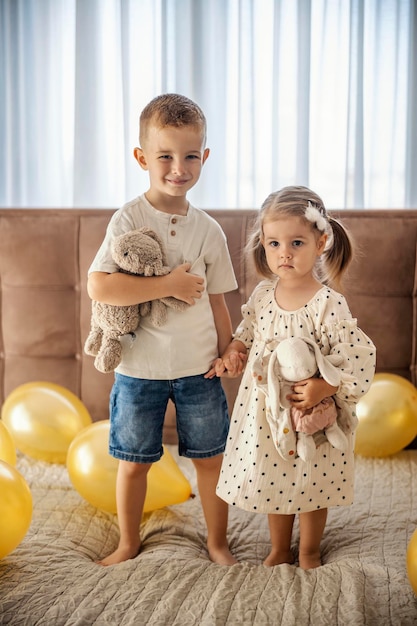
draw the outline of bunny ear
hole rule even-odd
[[[324,380],[334,387],[338,387],[340,385],[341,377],[341,373],[334,363],[336,360],[334,356],[324,356],[321,352],[319,347],[316,342],[315,342],[309,338],[304,338],[304,341],[313,347],[316,359],[318,369],[320,373]]]
[[[275,349],[271,354],[268,365],[268,379],[267,377],[268,385],[268,392],[271,406],[277,408],[273,410],[277,410],[280,405],[280,378],[278,373],[277,362],[277,357]]]
[[[268,365],[268,378],[266,408],[266,418],[270,428],[273,442],[276,449],[284,460],[290,460],[295,458],[296,444],[296,435],[293,429],[291,419],[289,408],[282,408],[283,404],[282,391],[282,381],[275,366],[278,361],[275,349],[270,358]],[[289,407],[288,401],[285,401]]]

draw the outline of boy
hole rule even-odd
[[[173,295],[191,306],[180,313],[169,309],[167,322],[162,328],[153,328],[144,317],[136,332],[137,338],[132,342],[131,337],[122,338],[122,362],[116,370],[110,401],[110,453],[119,460],[116,493],[120,538],[117,549],[101,561],[101,565],[112,565],[137,556],[141,546],[139,531],[146,491],[146,476],[153,462],[158,461],[162,454],[162,427],[168,399],[172,399],[176,407],[180,454],[192,459],[196,469],[199,492],[207,526],[207,549],[212,562],[229,566],[236,562],[229,549],[226,537],[228,506],[215,493],[229,425],[226,400],[218,378],[205,376],[215,359],[224,351],[232,336],[231,321],[223,294],[237,287],[224,233],[214,219],[189,204],[186,194],[197,182],[210,150],[206,146],[206,120],[200,108],[186,97],[175,94],[164,94],[153,99],[142,112],[140,118],[140,147],[134,148],[134,155],[141,168],[149,172],[149,190],[116,212],[110,221],[105,238],[89,270],[88,293],[92,299],[116,305],[131,305]],[[115,236],[145,225],[158,233],[164,244],[171,273],[162,277],[137,277],[118,272],[110,254],[110,243]]]

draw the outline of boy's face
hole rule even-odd
[[[202,167],[209,154],[209,150],[204,147],[204,139],[201,129],[192,126],[174,127],[164,127],[150,126],[143,144],[142,148],[135,148],[134,155],[140,166],[149,172],[150,182],[150,191],[155,199],[160,195],[176,197],[183,197],[196,184],[200,176]]]

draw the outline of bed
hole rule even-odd
[[[16,626],[79,626],[84,625],[157,626],[272,625],[300,625],[325,626],[346,625],[405,626],[417,623],[417,600],[407,578],[406,553],[408,543],[417,523],[417,450],[405,450],[391,457],[380,459],[356,457],[356,494],[353,506],[330,510],[322,545],[323,567],[305,572],[295,564],[267,568],[261,564],[268,551],[269,536],[266,517],[234,509],[230,511],[229,530],[231,549],[240,562],[232,567],[214,565],[209,559],[205,547],[205,528],[192,463],[177,456],[176,446],[167,446],[192,486],[193,496],[185,502],[144,514],[142,528],[144,548],[138,557],[120,565],[105,568],[94,563],[118,544],[117,516],[97,510],[73,489],[65,465],[48,464],[19,454],[17,468],[28,482],[34,501],[34,513],[29,531],[19,546],[0,562],[0,623]],[[296,551],[298,535],[296,522],[293,543]]]

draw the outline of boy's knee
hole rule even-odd
[[[196,458],[192,459],[192,460],[197,471],[204,471],[208,472],[213,471],[219,471],[222,463],[223,456],[224,455],[220,454],[212,457],[200,458]]]
[[[137,463],[128,461],[119,461],[119,470],[122,474],[128,478],[136,478],[141,476],[145,476],[148,472],[152,465],[152,464]]]

